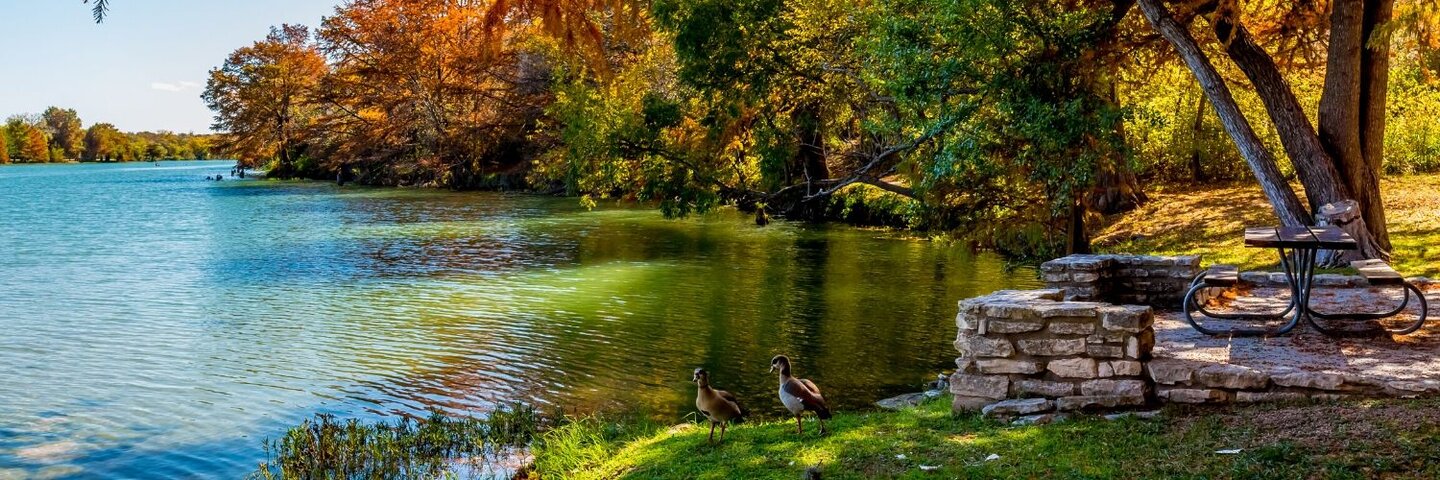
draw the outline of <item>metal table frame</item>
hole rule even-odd
[[[1318,331],[1333,336],[1341,332],[1322,326],[1315,319],[1375,320],[1396,315],[1408,307],[1411,293],[1416,297],[1420,307],[1419,321],[1405,328],[1389,331],[1399,334],[1407,334],[1417,330],[1425,321],[1427,304],[1423,294],[1413,285],[1406,282],[1401,284],[1406,292],[1399,307],[1387,312],[1365,313],[1327,313],[1314,310],[1310,302],[1319,250],[1352,250],[1358,248],[1355,240],[1337,227],[1265,227],[1246,229],[1246,247],[1275,248],[1280,258],[1291,292],[1291,300],[1285,309],[1277,313],[1217,313],[1206,310],[1203,304],[1195,303],[1195,296],[1203,289],[1212,287],[1204,282],[1206,271],[1197,275],[1184,297],[1182,310],[1188,323],[1199,332],[1210,335],[1257,336],[1282,335],[1291,331],[1304,320]],[[1216,329],[1205,327],[1193,317],[1192,310],[1214,319],[1270,321],[1290,319],[1278,328],[1265,329],[1248,328]]]

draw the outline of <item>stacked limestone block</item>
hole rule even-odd
[[[1146,370],[1156,386],[1158,399],[1170,403],[1245,403],[1275,401],[1314,400],[1334,400],[1353,397],[1397,397],[1408,398],[1440,394],[1440,381],[1424,380],[1389,379],[1338,372],[1309,371],[1291,367],[1276,367],[1265,370],[1230,364],[1170,359],[1156,359],[1147,363]]]
[[[1042,276],[1048,287],[1064,290],[1066,300],[1087,301],[1103,301],[1113,303],[1174,307],[1179,305],[1190,282],[1199,271],[1200,256],[1095,255],[1089,254],[1076,254],[1049,261],[1041,265]]]
[[[957,324],[959,331],[955,345],[961,356],[957,360],[958,369],[949,382],[956,410],[980,410],[995,414],[1023,414],[1142,405],[1147,402],[1149,391],[1143,366],[1154,345],[1153,314],[1149,306],[1119,305],[1082,301],[1066,301],[1062,289],[1024,291],[1000,291],[990,295],[961,301]]]

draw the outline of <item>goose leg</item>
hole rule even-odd
[[[721,423],[720,425],[721,433],[720,438],[720,442],[723,443],[724,442],[725,434],[728,425],[728,421],[727,423]]]
[[[797,422],[797,434],[803,434],[803,423],[800,415],[796,415],[795,418]]]
[[[714,442],[715,422],[712,420],[710,423],[709,443],[713,444]]]

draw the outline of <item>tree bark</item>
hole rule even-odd
[[[1319,107],[1319,137],[1352,197],[1358,204],[1370,234],[1382,250],[1388,248],[1388,234],[1385,228],[1383,204],[1379,191],[1378,173],[1379,157],[1372,166],[1362,145],[1362,129],[1370,126],[1361,124],[1362,108],[1365,104],[1362,60],[1365,55],[1367,4],[1377,3],[1377,0],[1344,0],[1333,2],[1324,87]],[[1380,96],[1380,111],[1371,115],[1379,117],[1378,132],[1371,132],[1371,138],[1377,143],[1383,143],[1384,92]],[[1389,8],[1384,12],[1376,5],[1376,21]],[[1381,153],[1381,148],[1372,147],[1378,157]]]
[[[797,147],[794,163],[807,186],[828,179],[830,174],[822,148],[823,136],[821,129],[820,110],[818,104],[809,103],[801,106],[791,112],[791,118],[795,128]],[[813,188],[807,188],[807,194],[813,193]]]
[[[1366,43],[1361,55],[1360,142],[1362,154],[1377,181],[1373,184],[1376,201],[1372,204],[1363,206],[1363,213],[1367,227],[1384,249],[1388,251],[1391,247],[1383,204],[1383,198],[1379,190],[1378,179],[1382,176],[1384,154],[1383,150],[1386,125],[1390,47],[1390,36],[1380,29],[1392,19],[1394,0],[1367,0],[1364,18],[1363,37]]]
[[[1072,204],[1069,212],[1066,247],[1066,255],[1092,253],[1090,240],[1084,219],[1086,212],[1086,208],[1078,201]]]
[[[1245,158],[1281,223],[1288,226],[1309,225],[1309,216],[1306,209],[1280,173],[1275,157],[1267,150],[1247,120],[1240,111],[1227,85],[1188,31],[1175,20],[1167,9],[1156,0],[1139,0],[1139,5],[1146,18],[1157,31],[1175,47],[1194,75],[1216,111],[1218,118]]]
[[[1324,204],[1342,201],[1350,198],[1347,188],[1289,85],[1270,56],[1253,39],[1245,28],[1232,22],[1230,18],[1221,17],[1214,19],[1214,29],[1218,39],[1225,44],[1227,54],[1250,80],[1276,128],[1287,155],[1295,167],[1297,175],[1305,189],[1312,211]]]
[[[1204,124],[1205,104],[1205,99],[1203,95],[1198,95],[1196,101],[1196,109],[1195,120],[1192,126],[1190,169],[1191,167],[1192,179],[1196,182],[1205,182],[1206,180],[1201,159],[1201,146],[1200,137],[1202,133]]]

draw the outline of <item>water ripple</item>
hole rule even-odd
[[[796,359],[799,372],[826,386],[840,408],[859,408],[882,396],[909,390],[952,362],[953,301],[993,289],[1033,286],[1033,271],[1008,272],[994,259],[869,231],[779,224],[759,229],[733,214],[667,221],[652,210],[609,207],[588,211],[571,200],[519,195],[337,187],[322,183],[202,180],[230,169],[227,162],[184,162],[157,167],[140,165],[0,166],[0,309],[0,476],[55,474],[80,478],[239,477],[262,459],[261,442],[317,411],[352,417],[418,414],[430,409],[479,414],[514,400],[570,412],[610,408],[639,409],[678,419],[691,409],[689,371],[703,365],[756,411],[777,414],[767,359],[784,351]]]

